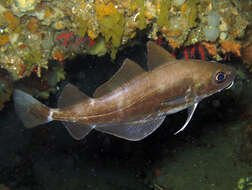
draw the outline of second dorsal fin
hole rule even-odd
[[[58,100],[58,107],[61,108],[73,105],[90,98],[78,89],[78,88],[71,84],[67,84],[64,88]]]
[[[129,59],[125,59],[121,67],[114,75],[114,76],[102,85],[96,89],[96,90],[93,96],[96,98],[104,95],[111,92],[117,88],[121,86],[133,78],[145,72],[140,66],[133,61]]]
[[[148,42],[147,43],[147,51],[148,55],[147,59],[148,63],[147,63],[149,71],[150,70],[152,70],[157,67],[163,64],[168,63],[173,60],[175,60],[175,58],[167,51],[163,48],[154,43],[155,42],[150,41]]]

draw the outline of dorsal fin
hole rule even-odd
[[[96,89],[96,90],[93,96],[97,98],[98,97],[100,97],[106,94],[111,92],[117,88],[121,86],[133,78],[145,72],[140,66],[133,61],[129,59],[125,59],[121,67],[114,75],[114,76],[102,85]]]
[[[149,70],[152,70],[157,67],[163,64],[168,63],[173,60],[175,60],[175,58],[167,51],[163,48],[154,43],[155,42],[150,41],[148,42],[147,43],[147,51],[148,55],[147,57],[148,61],[147,65]]]
[[[76,104],[80,102],[80,101],[84,101],[86,99],[90,98],[82,92],[76,87],[74,85],[68,84],[64,87],[64,88],[58,100],[58,107],[60,108]]]

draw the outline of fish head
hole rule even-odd
[[[196,64],[196,68],[194,72],[193,73],[194,87],[194,91],[199,98],[202,99],[216,93],[221,91],[221,90],[230,88],[233,85],[235,77],[237,72],[236,72],[235,68],[232,67],[227,65],[215,62],[211,62],[195,60]]]

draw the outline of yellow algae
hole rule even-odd
[[[136,32],[133,32],[130,36],[131,39],[135,37],[136,36]]]
[[[92,39],[93,39],[97,38],[98,34],[92,30],[88,30],[88,36]]]
[[[153,15],[149,12],[147,11],[146,10],[144,15],[149,19],[152,19],[153,17]]]
[[[18,17],[14,16],[12,12],[10,11],[7,11],[3,12],[3,15],[6,20],[9,24],[9,26],[11,30],[15,30],[17,26],[18,26],[20,21],[19,21]]]
[[[15,3],[16,1],[16,5],[19,10],[23,12],[29,11],[33,10],[36,6],[37,2],[38,3],[40,2],[36,0],[16,0]]]
[[[34,17],[32,17],[28,23],[27,26],[30,32],[32,33],[36,33],[39,27],[38,23],[38,19]]]
[[[130,8],[131,8],[132,11],[135,11],[137,9],[137,5],[135,4],[131,4]]]
[[[158,3],[155,5],[155,9],[159,10],[160,8],[160,3]]]
[[[69,58],[71,55],[79,53],[88,54],[103,55],[106,51],[111,53],[111,57],[115,58],[117,51],[122,44],[126,44],[134,38],[138,32],[147,36],[155,41],[161,35],[166,39],[173,48],[192,45],[206,40],[203,29],[207,24],[207,17],[212,10],[219,12],[221,24],[226,23],[226,30],[220,30],[225,33],[225,39],[216,41],[216,47],[219,47],[218,51],[212,48],[212,55],[218,55],[230,51],[239,55],[239,46],[237,46],[221,43],[225,40],[241,42],[244,31],[248,23],[246,23],[247,16],[240,11],[243,10],[239,7],[232,8],[231,0],[226,0],[222,3],[217,1],[214,3],[210,0],[144,0],[94,0],[90,1],[82,0],[64,1],[64,4],[54,0],[0,0],[0,42],[1,48],[0,59],[1,65],[8,64],[14,61],[15,66],[21,64],[24,60],[26,66],[23,74],[23,70],[21,69],[19,78],[30,74],[33,68],[37,68],[39,76],[39,69],[47,67],[47,60],[54,58],[61,60]],[[54,39],[60,34],[59,30],[63,33],[73,33],[72,37],[68,39],[62,39],[61,43]],[[35,8],[29,11],[23,11],[25,6],[21,6],[22,10],[17,7],[17,1],[21,2],[30,2],[30,8]],[[83,39],[96,40],[83,48],[79,43],[79,37]],[[62,49],[62,54],[58,52],[52,54],[53,48],[61,49],[64,41],[67,45]],[[4,56],[9,56],[11,61],[6,61]],[[8,70],[11,72],[18,72],[14,68]],[[138,31],[147,27],[148,23],[148,30],[142,31]],[[103,39],[103,41],[98,43],[98,39]],[[17,63],[18,58],[23,59]]]
[[[107,5],[99,3],[96,3],[96,9],[98,16],[99,25],[102,36],[104,36],[106,43],[111,42],[111,59],[115,59],[116,54],[119,47],[121,43],[122,36],[123,36],[125,21],[124,13],[117,10],[111,2]]]
[[[81,17],[76,17],[75,22],[76,24],[77,22],[77,33],[80,37],[84,37],[87,31],[88,25],[88,21]]]
[[[10,7],[13,0],[0,0],[0,5],[2,5],[6,7]]]
[[[8,43],[9,43],[10,40],[8,35],[0,35],[0,45],[4,45]]]
[[[183,4],[181,9],[182,15],[183,17],[187,18],[189,27],[194,27],[196,24],[195,19],[196,21],[197,15],[197,9],[196,2],[197,4],[198,0],[190,0],[188,1],[184,5]]]
[[[168,18],[170,6],[171,6],[170,0],[161,0],[160,5],[160,9],[157,20],[157,23],[159,27],[163,27],[164,25],[164,27],[169,28],[169,18]]]
[[[96,5],[96,10],[98,18],[98,20],[102,20],[104,16],[108,16],[114,14],[116,14],[117,10],[114,5],[110,2],[110,3],[106,5],[103,3],[101,3],[97,2]]]
[[[64,20],[60,20],[54,23],[52,24],[54,25],[52,25],[54,29],[58,30],[62,30],[66,28],[69,23],[68,21]]]
[[[45,10],[45,18],[51,18],[53,15],[53,11],[48,7],[46,7]]]
[[[137,17],[138,22],[139,20],[138,27],[141,31],[142,30],[145,28],[146,28],[147,25],[145,17],[145,9],[146,9],[144,5],[144,0],[137,0],[135,1],[137,8],[138,6],[139,11],[139,15]]]
[[[84,2],[80,4],[80,8],[85,8],[86,6],[86,2],[85,4]]]
[[[188,7],[188,5],[187,4],[183,4],[181,7],[181,12],[184,17],[186,11]]]
[[[100,22],[101,32],[104,37],[105,37],[105,41],[108,42],[111,40],[112,44],[111,49],[111,55],[112,59],[114,59],[116,55],[118,49],[121,43],[121,39],[123,34],[125,21],[123,14],[117,13],[117,14],[109,16],[103,18],[102,22]]]

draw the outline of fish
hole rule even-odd
[[[205,46],[201,44],[196,44],[192,46],[191,46],[181,49],[177,49],[171,54],[177,59],[200,59],[204,61],[207,60],[205,61],[211,60],[211,57],[207,50]]]
[[[106,82],[96,89],[92,97],[87,96],[72,84],[67,84],[64,88],[58,100],[58,108],[51,108],[45,105],[30,95],[18,89],[15,88],[13,96],[16,113],[22,121],[25,127],[30,128],[56,120],[62,121],[65,127],[69,133],[74,139],[79,140],[83,139],[90,131],[95,130],[121,138],[132,141],[138,141],[143,139],[153,133],[163,122],[167,115],[173,114],[185,109],[187,109],[188,116],[184,124],[175,134],[184,130],[190,121],[198,105],[201,100],[223,90],[229,88],[233,85],[236,74],[236,70],[232,67],[221,63],[192,59],[182,60],[177,60],[167,51],[150,40],[147,44],[147,62],[148,70],[146,70],[130,59],[126,58],[118,71]]]

